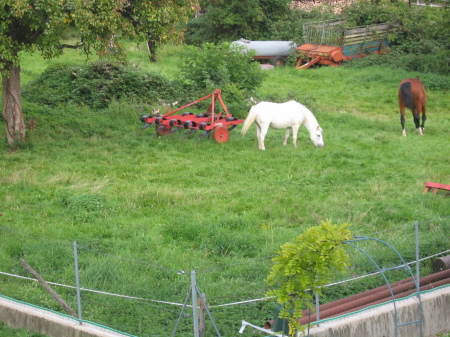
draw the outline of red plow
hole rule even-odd
[[[170,135],[181,130],[188,130],[184,135],[183,139],[198,130],[204,131],[199,140],[211,134],[214,140],[219,143],[227,142],[229,138],[229,132],[244,121],[232,116],[229,112],[222,99],[220,89],[216,89],[215,91],[208,95],[174,110],[170,111],[170,106],[164,115],[158,114],[150,116],[146,115],[141,117],[141,122],[145,123],[141,131],[155,124],[155,135],[158,136]],[[174,114],[183,110],[211,97],[211,103],[205,113],[196,114],[189,112],[185,112],[181,114]],[[223,110],[219,112],[215,111],[215,105],[218,100]]]

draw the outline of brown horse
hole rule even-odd
[[[423,135],[424,125],[426,118],[426,92],[424,86],[417,76],[416,78],[412,79],[406,79],[401,82],[399,88],[398,95],[400,110],[400,117],[402,128],[403,136],[406,136],[405,125],[405,108],[411,109],[414,118],[414,122],[419,135]],[[422,123],[420,126],[420,115],[422,112]]]

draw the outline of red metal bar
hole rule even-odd
[[[172,111],[166,113],[163,117],[165,117],[174,114],[174,113],[191,106],[196,104],[213,96],[222,91],[220,89],[216,89],[214,92],[197,100],[187,104],[183,106]]]
[[[424,193],[427,193],[431,188],[433,189],[433,193],[436,193],[438,189],[450,191],[450,185],[443,184],[431,182],[427,182],[425,185],[425,188]]]

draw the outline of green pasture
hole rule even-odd
[[[446,192],[422,194],[427,181],[450,184],[450,92],[441,90],[428,90],[428,116],[423,137],[417,136],[410,110],[406,122],[408,137],[402,137],[397,100],[397,86],[402,79],[419,76],[426,86],[434,79],[430,74],[411,73],[383,67],[353,68],[343,66],[298,70],[288,67],[269,70],[262,86],[255,94],[256,99],[286,100],[295,99],[312,109],[324,131],[325,148],[314,148],[305,127],[300,128],[296,149],[291,143],[282,147],[284,130],[269,130],[265,143],[266,151],[258,151],[254,125],[245,137],[240,134],[240,126],[232,131],[228,142],[219,144],[210,139],[197,140],[198,134],[183,140],[180,134],[158,138],[152,129],[143,130],[139,117],[148,111],[131,103],[115,102],[108,109],[97,111],[68,104],[52,109],[24,102],[24,114],[34,127],[27,132],[31,145],[12,152],[2,142],[0,158],[0,271],[28,276],[19,263],[21,257],[52,282],[74,285],[73,241],[80,246],[81,287],[142,298],[183,303],[189,291],[191,270],[198,272],[198,285],[211,305],[263,298],[269,286],[265,283],[271,260],[283,243],[290,241],[305,229],[327,219],[336,224],[348,223],[353,234],[381,238],[414,259],[413,222],[420,221],[423,236],[421,246],[423,257],[449,249],[450,198]],[[181,308],[85,293],[83,297],[83,318],[138,336],[169,336],[174,326]],[[223,336],[236,336],[242,319],[261,325],[273,315],[273,303],[266,301],[214,309],[212,314]],[[130,44],[129,60],[146,71],[157,71],[170,78],[177,77],[177,67],[182,61],[182,47],[168,46],[160,50],[157,63],[150,63],[145,48]],[[62,310],[36,283],[0,275],[0,294],[58,311]],[[83,57],[72,51],[61,60],[46,61],[35,55],[23,55],[22,85],[34,79],[52,62],[83,62]],[[362,281],[354,288],[345,286],[327,295],[332,299],[369,288],[371,281]],[[76,308],[75,290],[57,288],[67,302]],[[192,319],[183,319],[178,335],[192,335]],[[374,270],[368,264],[351,269],[347,276]],[[389,262],[392,256],[387,253],[383,260]],[[246,111],[230,112],[246,116]],[[253,336],[248,328],[243,336]]]

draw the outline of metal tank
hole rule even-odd
[[[231,47],[236,47],[243,52],[246,53],[253,49],[256,53],[255,58],[272,58],[278,56],[285,57],[289,56],[290,52],[298,46],[292,41],[253,41],[245,39],[239,39],[241,40],[231,42]]]

